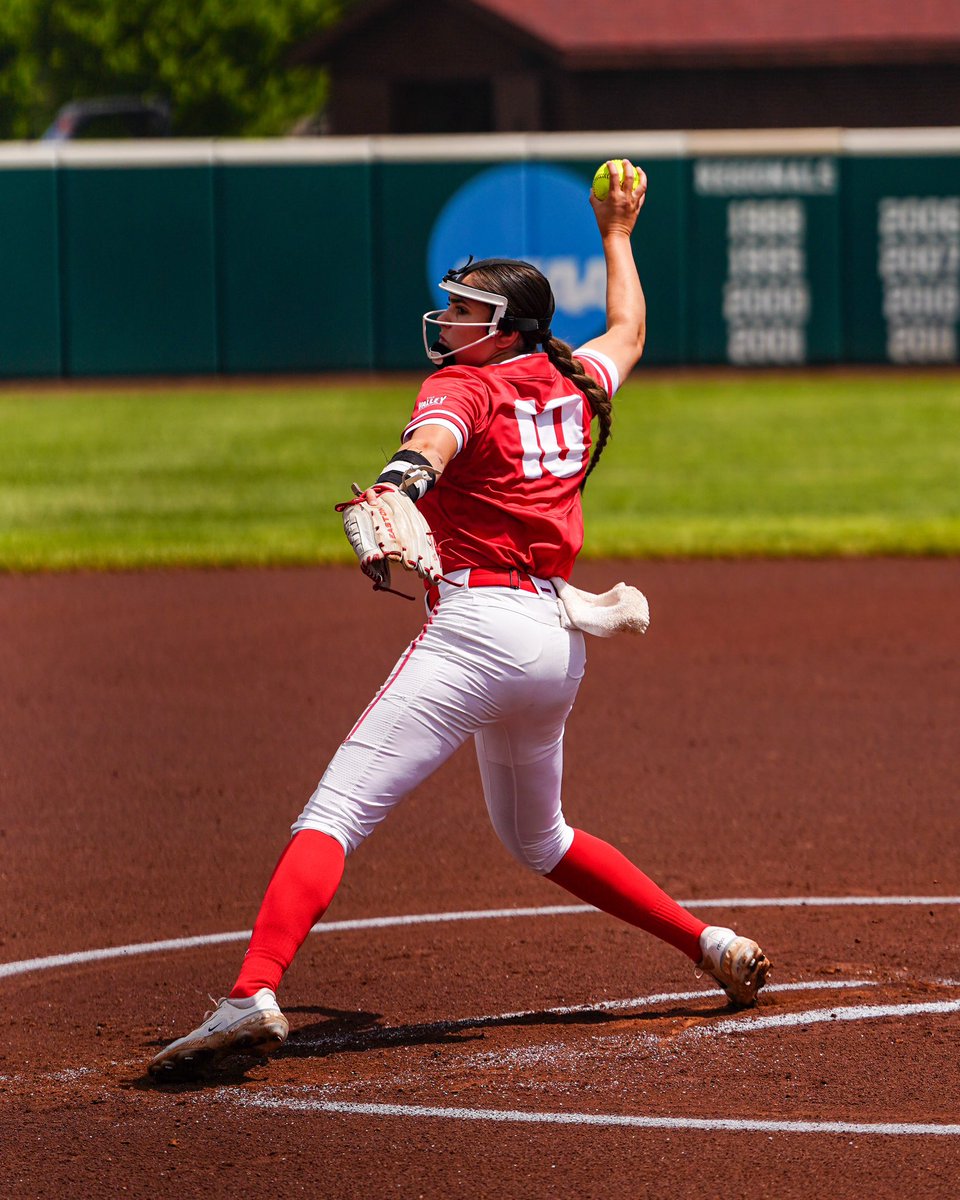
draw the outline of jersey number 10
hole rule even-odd
[[[569,478],[578,474],[583,465],[586,451],[583,423],[583,396],[577,395],[552,399],[538,412],[535,400],[517,399],[515,407],[523,455],[522,460],[524,476],[529,479],[541,478],[545,472],[557,478]]]

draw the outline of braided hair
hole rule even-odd
[[[457,273],[461,280],[469,275],[471,285],[505,296],[508,301],[505,317],[510,318],[537,318],[538,329],[522,329],[521,336],[525,352],[534,352],[540,344],[553,365],[587,395],[598,422],[598,435],[586,473],[580,487],[582,491],[587,479],[596,466],[611,435],[612,421],[612,401],[604,390],[584,369],[580,360],[574,358],[570,345],[552,335],[549,325],[555,310],[555,301],[548,279],[533,265],[519,260],[491,258],[469,263]]]

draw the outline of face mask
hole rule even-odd
[[[467,349],[494,337],[498,332],[508,304],[506,296],[477,289],[446,278],[439,286],[443,290],[454,296],[489,304],[493,310],[489,321],[477,322],[447,321],[441,319],[445,309],[432,310],[424,314],[422,319],[424,348],[427,356],[434,365],[442,365],[448,361],[452,366],[456,350],[443,350],[440,335],[443,329],[449,327],[486,329],[486,333],[462,349]]]

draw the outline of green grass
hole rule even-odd
[[[662,379],[625,389],[615,428],[616,448],[604,462],[605,477],[589,508],[591,552],[608,554],[621,546],[628,554],[755,555],[953,554],[960,550],[960,376],[883,374],[872,376],[772,376],[676,382]]]
[[[351,480],[370,481],[396,444],[417,385],[410,383],[263,387],[0,393],[0,570],[351,561],[333,505],[347,496]],[[870,376],[638,377],[618,396],[614,437],[586,492],[587,553],[647,556],[945,554],[960,553],[960,375],[888,373]]]

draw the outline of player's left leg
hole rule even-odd
[[[278,1005],[276,993],[280,980],[309,931],[329,905],[343,874],[344,850],[336,840],[314,830],[304,830],[289,841],[274,870],[263,898],[239,977],[230,992],[196,1029],[166,1046],[154,1058],[148,1068],[150,1075],[163,1083],[192,1078],[217,1066],[223,1059],[239,1054],[265,1056],[279,1049],[287,1038],[288,1022]]]
[[[293,826],[293,836],[276,867],[259,912],[249,948],[230,998],[249,997],[265,986],[275,991],[298,949],[331,902],[341,880],[346,855],[359,847],[410,791],[426,779],[472,734],[481,718],[472,709],[483,700],[467,665],[450,653],[443,633],[430,628],[400,658],[387,680],[335,754],[310,800]]]
[[[339,886],[344,871],[345,851],[336,839],[316,830],[306,829],[295,834],[287,844],[274,870],[262,901],[238,978],[229,994],[230,1000],[252,997],[264,987],[275,993],[281,980],[303,941],[328,908]]]
[[[160,1051],[148,1069],[157,1080],[188,1078],[236,1053],[266,1054],[279,1048],[287,1034],[287,1023],[277,1005],[276,990],[295,954],[334,896],[343,874],[345,855],[359,845],[415,786],[428,777],[474,731],[482,717],[473,710],[485,700],[465,656],[449,648],[449,635],[429,625],[400,658],[383,687],[341,745],[293,829],[293,836],[279,859],[260,907],[248,951],[230,995],[193,1031]]]

